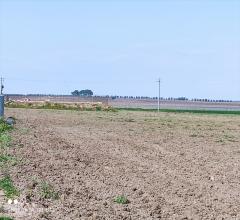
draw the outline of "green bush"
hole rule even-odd
[[[101,111],[102,109],[102,107],[100,106],[96,106],[96,111]]]

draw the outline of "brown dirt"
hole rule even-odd
[[[240,116],[185,114],[138,112],[84,112],[45,110],[7,109],[6,115],[17,117],[16,129],[13,133],[15,146],[9,151],[19,158],[23,158],[23,161],[11,169],[11,175],[15,183],[21,190],[21,196],[19,205],[5,205],[9,215],[13,216],[17,219],[31,220],[36,219],[62,219],[66,220],[91,219],[240,219]],[[57,200],[41,198],[41,180],[51,184],[61,197]],[[129,200],[128,204],[123,205],[115,203],[113,199],[122,194]]]

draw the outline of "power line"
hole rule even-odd
[[[131,84],[134,82],[136,82],[140,84],[152,84],[152,82],[150,81],[138,80],[138,81],[131,79],[127,79],[123,78],[114,80],[108,81],[108,79],[104,80],[104,79],[99,80],[95,80],[81,79],[76,78],[76,80],[70,80],[52,79],[37,79],[23,78],[7,77],[8,80],[19,82],[32,83],[57,83],[74,84],[78,83],[93,84],[110,84],[108,83],[116,84],[127,83]]]

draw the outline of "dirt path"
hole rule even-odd
[[[21,190],[21,201],[17,207],[10,207],[16,219],[62,219],[66,220],[91,219],[240,219],[240,117],[233,116],[181,114],[130,112],[105,113],[101,112],[80,112],[41,110],[8,109],[6,114],[17,117],[17,128],[14,134],[15,146],[12,150],[13,154],[20,158],[24,158],[23,162],[14,167],[11,173],[15,182]],[[54,186],[54,191],[59,193],[59,199],[42,199],[41,194],[41,182],[46,182]],[[129,204],[123,205],[115,203],[113,199],[122,194],[129,200]]]

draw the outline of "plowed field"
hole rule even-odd
[[[28,220],[39,219],[69,220],[88,219],[201,219],[240,219],[240,116],[179,113],[133,112],[129,111],[107,112],[88,112],[45,110],[15,109],[6,109],[6,115],[16,117],[17,121],[13,134],[13,145],[9,150],[14,157],[21,158],[21,162],[11,168],[10,174],[16,186],[20,189],[21,195],[18,204],[7,204],[2,196],[0,196],[8,215],[20,219]],[[119,195],[128,200],[127,204],[118,204],[115,200]]]

